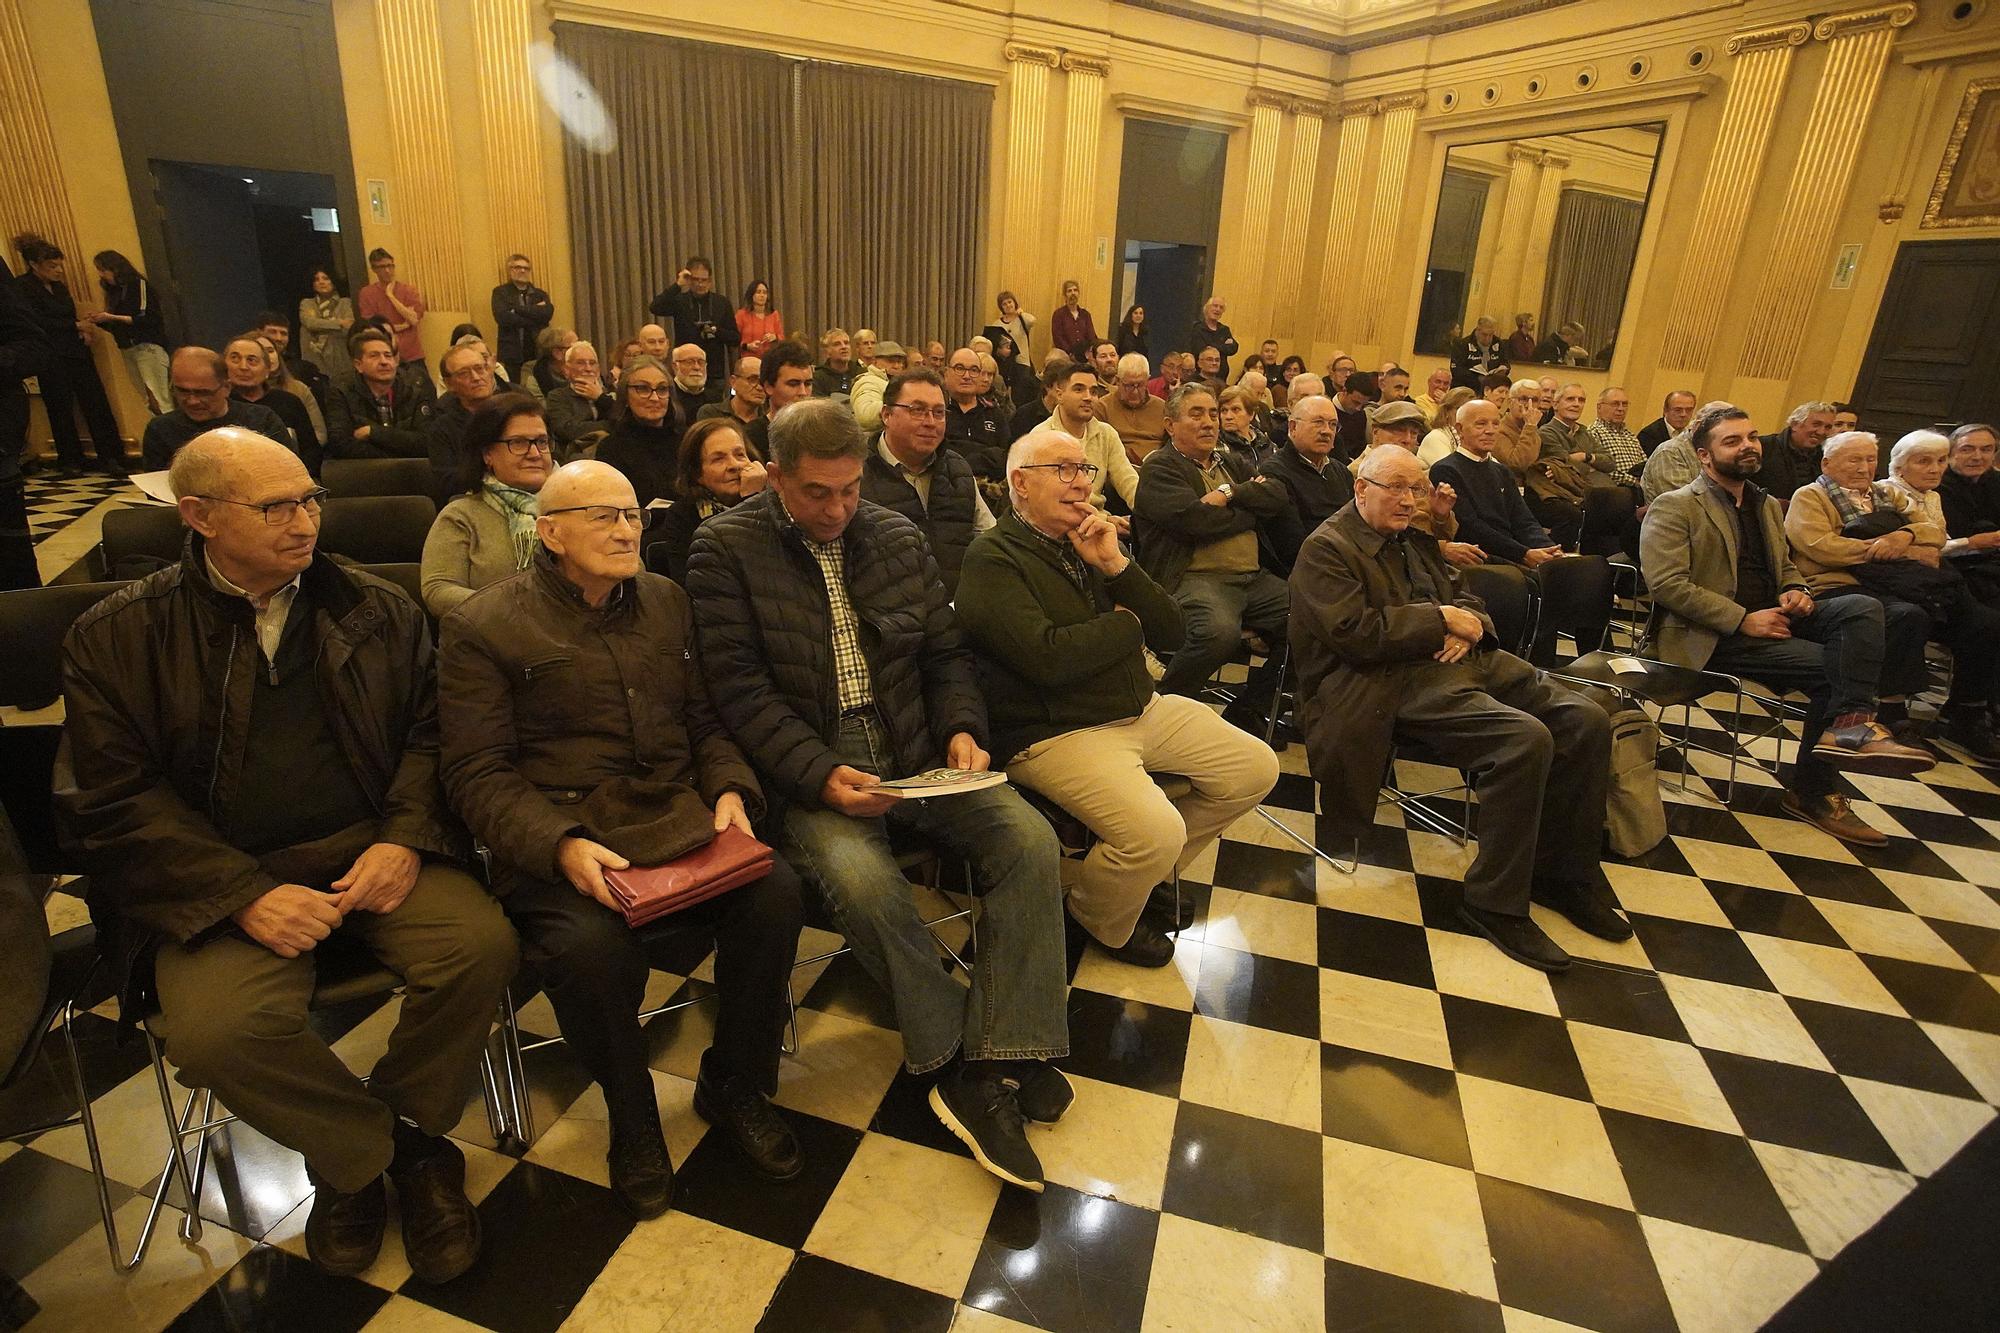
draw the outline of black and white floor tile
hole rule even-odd
[[[900,1064],[883,997],[847,957],[799,973],[800,1052],[784,1061],[779,1104],[805,1144],[809,1171],[784,1186],[756,1181],[691,1111],[692,1079],[713,1015],[698,1004],[649,1021],[650,1063],[679,1177],[674,1211],[635,1226],[606,1189],[604,1102],[561,1045],[527,1057],[540,1136],[531,1147],[495,1145],[476,1101],[459,1126],[487,1250],[470,1275],[437,1289],[413,1279],[392,1228],[379,1261],[358,1279],[320,1276],[302,1256],[309,1187],[298,1159],[239,1124],[218,1133],[195,1245],[163,1232],[141,1270],[122,1279],[108,1269],[80,1132],[66,1129],[0,1152],[0,1261],[46,1309],[34,1329],[654,1329],[1739,1330],[1759,1327],[1802,1293],[1809,1299],[1934,1188],[1969,1141],[1989,1142],[2000,1091],[2000,783],[1952,762],[1917,780],[1855,779],[1856,810],[1893,836],[1886,849],[1854,849],[1780,815],[1770,779],[1746,768],[1732,809],[1711,797],[1721,761],[1698,755],[1687,795],[1669,793],[1670,837],[1646,856],[1605,863],[1637,938],[1612,946],[1543,917],[1579,964],[1556,978],[1515,966],[1456,926],[1449,907],[1470,851],[1383,811],[1352,874],[1337,873],[1270,822],[1314,838],[1313,787],[1293,746],[1277,791],[1185,874],[1196,915],[1168,968],[1146,972],[1085,955],[1070,1000],[1076,1105],[1060,1125],[1031,1130],[1051,1184],[1039,1199],[1000,1187],[941,1129]],[[148,1067],[100,1012],[83,1020],[83,1054],[128,1239],[163,1160],[164,1134]],[[321,1015],[327,1037],[359,1069],[382,1049],[396,1002]],[[705,958],[661,957],[649,1000],[707,990]],[[545,999],[522,1009],[526,1031],[555,1034]],[[1968,1327],[1855,1315],[1854,1327]],[[1906,1244],[1881,1271],[1926,1269]],[[822,952],[834,937],[809,930],[801,956]]]
[[[140,492],[126,480],[92,472],[69,478],[57,478],[46,472],[27,478],[26,490],[31,534],[37,544],[59,533],[108,499],[123,498],[138,502],[142,500]]]

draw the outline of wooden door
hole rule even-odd
[[[1853,395],[1862,428],[1878,436],[1885,465],[1890,445],[1903,434],[1914,429],[2000,419],[2000,239],[1905,243],[1899,250]]]

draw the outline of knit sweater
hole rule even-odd
[[[1451,484],[1458,496],[1454,513],[1459,525],[1458,539],[1480,546],[1489,556],[1513,563],[1523,563],[1526,550],[1553,545],[1551,537],[1534,519],[1511,472],[1493,457],[1477,460],[1462,452],[1455,452],[1431,468],[1432,484]]]

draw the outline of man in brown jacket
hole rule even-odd
[[[494,855],[494,886],[550,996],[565,1038],[604,1093],[611,1124],[611,1187],[635,1216],[655,1217],[671,1203],[672,1175],[637,1017],[650,968],[604,881],[604,870],[664,863],[706,844],[730,824],[748,833],[764,805],[757,779],[713,712],[698,665],[688,599],[677,583],[641,570],[638,543],[644,520],[631,484],[609,464],[579,460],[555,471],[539,493],[541,550],[531,567],[468,598],[442,622],[440,666],[444,781],[453,805]],[[788,1180],[803,1169],[796,1139],[766,1100],[775,1087],[789,976],[801,923],[798,879],[781,858],[766,877],[674,915],[677,923],[716,931],[717,1031],[695,1084],[694,1109],[728,1136],[764,1175]]]
[[[1607,796],[1610,742],[1608,718],[1599,706],[1553,684],[1520,659],[1494,646],[1493,627],[1478,599],[1464,592],[1433,538],[1410,530],[1426,472],[1415,456],[1399,449],[1377,449],[1362,460],[1355,499],[1305,541],[1292,575],[1292,640],[1310,768],[1322,791],[1322,809],[1337,826],[1353,833],[1371,823],[1378,787],[1397,739],[1412,739],[1473,776],[1484,836],[1465,880],[1461,919],[1515,960],[1550,972],[1566,969],[1570,956],[1529,918],[1530,899],[1554,908],[1587,932],[1614,940],[1630,937],[1631,927],[1618,914],[1597,862]]]
[[[315,554],[322,492],[289,448],[232,427],[198,436],[175,455],[170,478],[190,534],[182,562],[118,592],[79,619],[64,645],[67,775],[58,775],[58,806],[92,876],[92,904],[108,953],[131,966],[126,1013],[157,1005],[156,1024],[185,1085],[212,1089],[244,1122],[303,1155],[317,1192],[304,1235],[310,1257],[329,1273],[353,1274],[373,1263],[385,1224],[384,1169],[398,1187],[406,1252],[419,1278],[436,1283],[461,1274],[479,1254],[479,1220],[463,1192],[464,1157],[445,1137],[472,1094],[491,1018],[518,961],[514,934],[485,889],[451,862],[469,850],[438,789],[433,655],[424,613],[399,589]],[[319,945],[364,949],[408,983],[399,1018],[368,1085],[351,1073],[306,1022]]]

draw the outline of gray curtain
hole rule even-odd
[[[718,286],[734,306],[755,277],[769,281],[788,333],[815,348],[818,333],[831,325],[874,328],[887,338],[962,340],[978,330],[980,309],[976,285],[986,210],[991,90],[984,86],[776,56],[737,48],[569,23],[555,24],[556,47],[594,86],[618,132],[616,147],[602,154],[564,136],[578,327],[605,347],[645,321],[647,304],[691,254],[710,257]]]
[[[1575,320],[1585,328],[1584,344],[1594,354],[1611,341],[1620,319],[1645,210],[1644,203],[1588,190],[1566,189],[1560,195],[1552,237],[1543,306],[1538,326],[1545,337],[1554,334],[1562,322]]]

